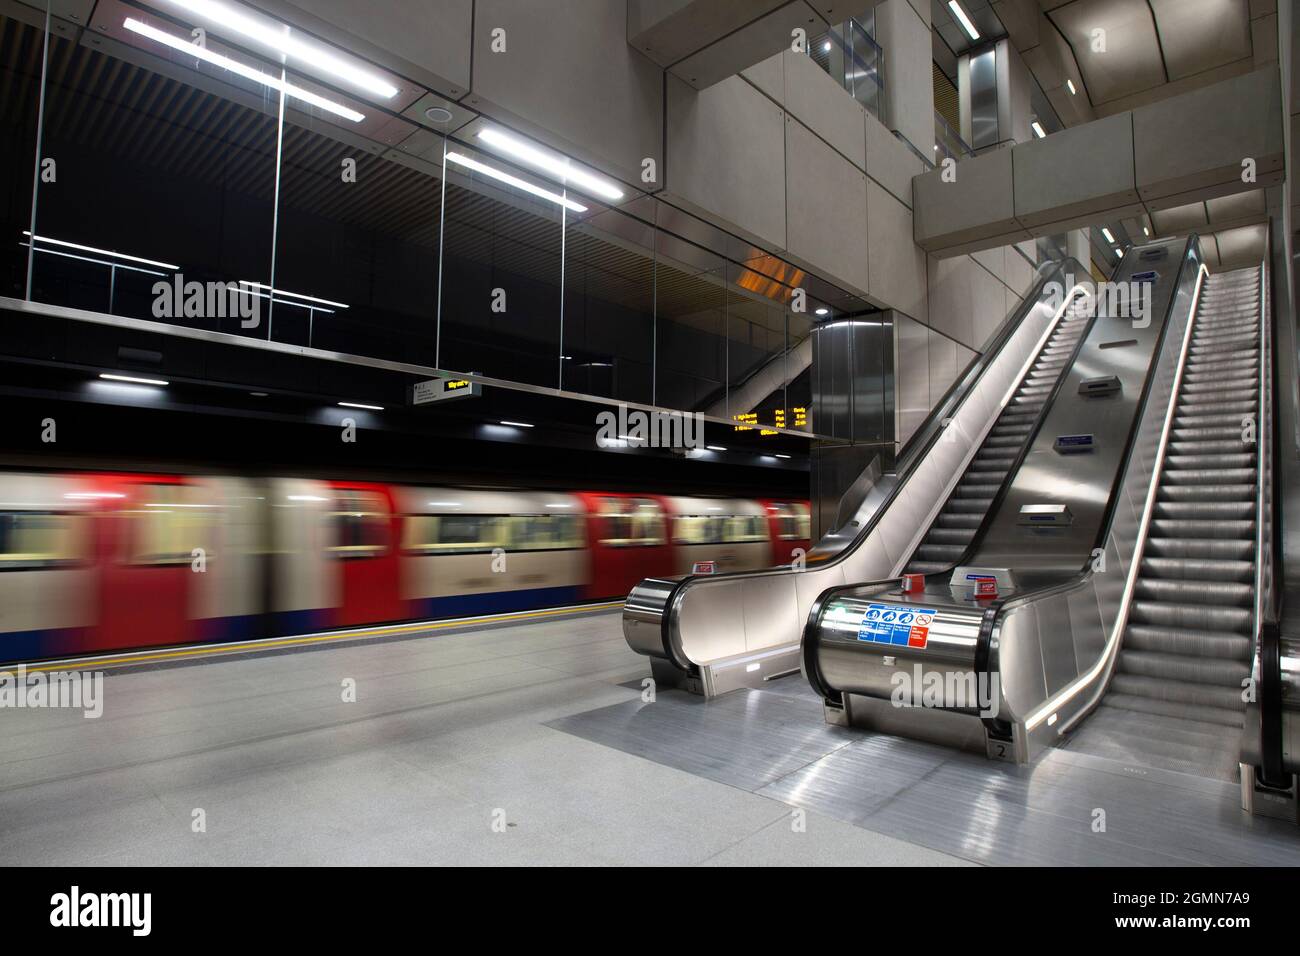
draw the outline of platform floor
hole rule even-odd
[[[979,863],[1300,863],[1300,833],[1293,827],[1242,817],[1229,785],[1058,750],[1027,770],[896,738],[869,736],[823,723],[818,702],[796,677],[708,702],[673,690],[643,702],[640,683],[649,668],[623,643],[618,614],[603,611],[484,629],[445,629],[419,636],[109,670],[104,717],[86,720],[78,710],[0,710],[0,862],[9,865],[225,864],[675,864],[965,865]],[[1090,824],[1095,807],[1107,810],[1107,833],[1093,833]],[[358,699],[344,703],[342,685],[354,679]],[[206,833],[191,830],[196,809],[204,811]]]

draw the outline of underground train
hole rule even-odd
[[[797,500],[749,500],[588,491],[569,492],[480,490],[317,479],[112,473],[2,473],[0,477],[0,662],[19,662],[166,645],[221,642],[390,622],[456,617],[621,598],[642,578],[714,569],[719,572],[788,564],[810,545],[809,502]]]

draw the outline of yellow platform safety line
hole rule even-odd
[[[188,647],[151,653],[134,653],[127,656],[94,658],[45,662],[25,667],[26,672],[65,671],[84,668],[134,664],[218,654],[236,653],[324,643],[333,641],[367,639],[397,634],[518,621],[562,615],[614,609],[623,606],[623,600],[578,606],[523,612],[512,612],[475,618],[466,618],[380,627],[366,628],[289,638],[273,638],[243,643]],[[16,669],[20,664],[0,665],[0,670]]]

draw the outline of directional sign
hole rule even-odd
[[[481,396],[481,385],[464,379],[446,379],[436,378],[419,382],[412,386],[411,404],[420,405],[441,401],[462,398]]]

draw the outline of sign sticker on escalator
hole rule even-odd
[[[861,620],[857,640],[890,645],[923,648],[927,646],[929,629],[934,619],[935,609],[902,606],[873,603],[869,605]]]

